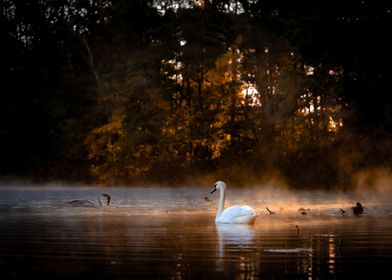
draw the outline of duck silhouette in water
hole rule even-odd
[[[353,214],[355,215],[359,215],[363,214],[364,210],[364,209],[360,202],[358,202],[357,201],[356,206],[352,207]]]
[[[76,199],[74,200],[68,201],[67,204],[73,207],[97,207],[97,205],[93,202],[89,200],[81,199]],[[98,200],[99,206],[102,207],[108,207],[110,204],[111,199],[110,195],[106,193],[102,193],[99,197]]]

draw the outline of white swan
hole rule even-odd
[[[211,194],[218,190],[220,191],[219,207],[217,213],[215,220],[216,223],[237,224],[253,224],[258,215],[256,213],[254,209],[248,205],[242,206],[235,205],[224,209],[226,185],[223,181],[217,181],[214,185],[214,187],[210,193]]]

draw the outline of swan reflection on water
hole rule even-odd
[[[256,236],[256,232],[253,226],[245,224],[216,224],[216,228],[218,240],[217,261],[217,267],[220,271],[225,269],[225,260],[229,259],[229,254],[235,254],[240,253],[241,256],[243,251],[244,252],[254,251],[255,245]]]

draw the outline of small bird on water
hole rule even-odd
[[[309,208],[307,209],[306,209],[302,207],[297,210],[302,214],[300,215],[307,215],[310,210]]]
[[[75,207],[96,207],[95,203],[89,200],[83,199],[76,199],[74,200],[66,202],[68,203],[68,205]],[[111,199],[110,195],[106,193],[102,193],[100,197],[98,199],[99,206],[104,207],[108,207],[110,203]]]
[[[358,202],[357,201],[356,206],[352,207],[353,213],[354,215],[358,215],[363,214],[364,209],[360,202]]]
[[[109,206],[111,199],[110,195],[106,193],[102,193],[100,199],[99,197],[99,202],[100,206]]]

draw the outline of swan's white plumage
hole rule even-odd
[[[235,205],[224,209],[225,195],[226,189],[226,185],[223,181],[219,181],[215,183],[214,189],[210,192],[212,193],[217,190],[221,191],[220,192],[220,197],[218,211],[215,220],[216,223],[237,224],[250,224],[254,223],[254,222],[257,217],[255,210],[251,207],[247,205],[243,206]]]
[[[249,206],[241,206],[235,205],[225,209],[215,220],[216,223],[246,223],[244,224],[252,223],[254,222],[257,216],[255,211]]]

